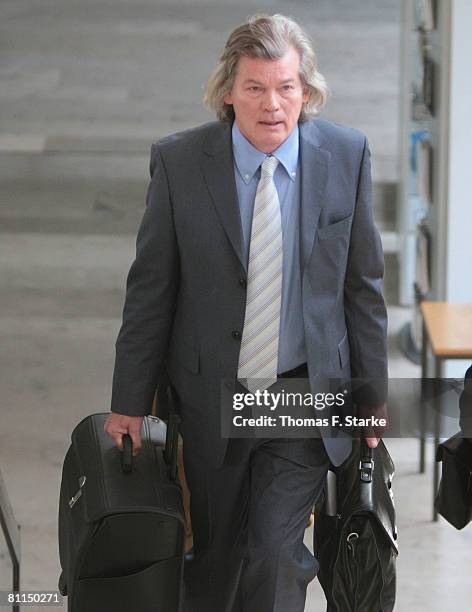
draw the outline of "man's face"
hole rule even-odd
[[[300,58],[298,52],[290,46],[284,56],[277,60],[272,60],[243,56],[239,59],[232,89],[224,98],[225,103],[233,106],[236,122],[242,134],[259,150],[266,153],[272,153],[289,135],[298,122],[303,103],[307,102],[309,95],[304,89],[299,74]]]

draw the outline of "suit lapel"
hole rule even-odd
[[[247,271],[246,261],[243,255],[243,244],[241,222],[235,182],[230,124],[217,124],[205,144],[202,159],[202,172],[213,203],[229,241],[243,268]],[[325,194],[331,153],[321,147],[322,137],[315,120],[300,124],[301,203],[300,224],[302,273],[312,252],[319,216],[325,201]]]
[[[235,181],[233,159],[231,133],[231,124],[218,124],[205,144],[202,160],[202,168],[204,179],[210,193],[211,198],[226,234],[242,266],[246,271],[246,263],[243,254],[243,244],[240,214]]]
[[[301,239],[301,261],[302,273],[308,261],[312,251],[320,213],[325,201],[325,194],[331,153],[325,149],[321,148],[322,136],[314,121],[300,124],[300,154],[301,176],[301,229],[300,233]]]

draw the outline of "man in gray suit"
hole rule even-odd
[[[137,239],[136,258],[129,272],[122,327],[117,340],[112,405],[106,429],[121,449],[122,434],[129,432],[139,451],[142,417],[150,411],[159,376],[167,370],[182,419],[185,470],[190,490],[195,559],[186,571],[186,612],[303,612],[307,587],[319,568],[316,560],[303,544],[303,534],[311,509],[321,493],[329,462],[340,465],[352,447],[348,436],[225,439],[220,432],[221,391],[266,389],[279,378],[308,378],[312,385],[321,378],[386,378],[386,312],[382,294],[383,258],[379,235],[372,221],[370,155],[366,137],[360,132],[316,117],[328,94],[308,37],[292,19],[276,15],[254,17],[231,33],[217,67],[207,85],[206,104],[217,112],[218,121],[164,138],[153,145],[147,205]]]

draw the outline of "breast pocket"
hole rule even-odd
[[[347,235],[350,230],[353,215],[352,214],[347,217],[343,219],[330,224],[323,227],[318,227],[317,234],[318,240],[331,240],[337,238],[341,236]]]

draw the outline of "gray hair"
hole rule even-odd
[[[204,96],[204,104],[211,110],[215,111],[219,120],[230,122],[234,119],[234,108],[224,102],[224,96],[232,90],[238,62],[241,56],[277,60],[284,56],[288,48],[292,45],[300,54],[300,77],[304,88],[309,94],[308,101],[303,105],[299,121],[305,121],[319,113],[319,109],[326,103],[329,92],[325,78],[317,69],[317,60],[312,44],[307,34],[293,19],[280,14],[270,15],[254,15],[243,24],[232,31],[217,65],[207,83]]]

